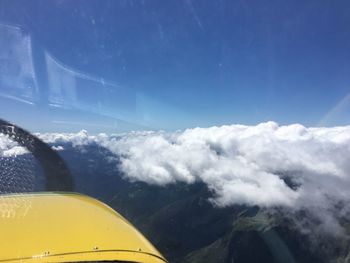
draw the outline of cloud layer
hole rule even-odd
[[[301,125],[280,126],[272,121],[254,126],[233,125],[217,127],[189,129],[183,132],[172,133],[156,132],[130,133],[118,138],[96,137],[95,140],[121,157],[121,167],[127,177],[132,180],[161,185],[178,182],[192,183],[198,181],[204,182],[213,193],[212,202],[219,206],[227,206],[236,204],[253,205],[269,208],[273,207],[284,208],[290,212],[303,210],[311,212],[320,222],[323,227],[334,233],[340,233],[342,229],[339,224],[339,218],[345,218],[349,216],[350,186],[350,126],[327,128],[306,128]]]
[[[234,125],[217,127],[189,129],[182,132],[169,133],[161,132],[131,132],[126,134],[109,136],[105,134],[90,137],[85,130],[75,134],[36,134],[43,140],[57,147],[68,142],[75,146],[82,146],[95,143],[105,147],[121,158],[120,168],[131,181],[141,181],[151,184],[162,185],[179,182],[191,183],[200,181],[206,184],[213,193],[212,202],[219,206],[227,206],[236,204],[255,205],[262,207],[283,207],[293,210],[305,209],[319,213],[323,211],[322,216],[323,220],[333,222],[332,213],[325,213],[337,208],[337,214],[345,216],[348,211],[347,203],[350,199],[350,126],[327,128],[307,128],[298,124],[286,126],[280,126],[272,121],[254,126]],[[12,149],[9,145],[5,147],[0,144],[1,155],[7,153]]]

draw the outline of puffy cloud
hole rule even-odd
[[[172,133],[156,132],[141,132],[130,133],[118,138],[102,139],[98,136],[94,139],[115,153],[121,156],[121,168],[130,179],[161,185],[178,181],[190,183],[200,181],[205,182],[215,195],[213,201],[220,206],[235,204],[241,204],[265,206],[278,206],[303,207],[304,205],[322,203],[326,197],[337,200],[344,200],[350,198],[350,193],[348,189],[350,185],[350,166],[347,159],[350,154],[350,126],[329,128],[306,128],[300,125],[278,126],[274,121],[253,126],[234,125],[217,127],[188,129],[183,132]]]
[[[254,126],[235,125],[216,127],[188,129],[183,132],[169,133],[159,132],[129,133],[117,139],[101,140],[101,144],[121,157],[121,167],[127,177],[132,180],[161,185],[179,181],[189,183],[197,181],[204,182],[213,193],[212,202],[219,206],[227,206],[236,204],[255,205],[268,208],[281,208],[290,213],[302,210],[310,212],[321,223],[320,227],[334,234],[343,232],[339,222],[339,217],[347,218],[350,213],[350,208],[347,204],[350,200],[350,126],[327,128],[307,128],[298,124],[286,126],[280,126],[272,121]]]
[[[56,151],[60,151],[64,150],[64,147],[60,145],[56,146],[52,146],[51,148]]]
[[[227,206],[236,204],[255,205],[269,208],[274,207],[285,208],[289,211],[307,210],[317,217],[324,226],[331,232],[338,233],[342,231],[337,218],[349,215],[349,208],[346,204],[350,201],[350,164],[348,160],[350,155],[350,126],[327,128],[307,128],[298,124],[286,126],[280,126],[272,121],[254,126],[234,125],[217,127],[189,129],[182,132],[171,133],[157,132],[138,132],[126,134],[118,138],[101,139],[97,136],[95,140],[121,157],[121,168],[130,180],[141,181],[153,184],[163,185],[180,181],[190,183],[197,181],[204,182],[213,193],[212,202],[219,206]]]
[[[39,134],[41,133],[35,133],[35,135],[44,141],[49,144],[57,144],[62,143],[60,144],[68,143],[72,143],[74,147],[75,146],[78,146],[87,145],[93,142],[95,137],[93,136],[89,136],[86,130],[81,130],[80,132],[76,133],[45,133]]]

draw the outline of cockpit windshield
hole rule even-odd
[[[0,205],[0,230],[22,205],[13,199],[10,206],[1,201],[4,196],[43,192],[61,192],[64,200],[66,192],[84,194],[104,202],[144,235],[150,241],[149,250],[159,255],[153,245],[171,262],[347,262],[350,257],[350,164],[350,3],[346,1],[313,0],[304,2],[273,0],[262,1],[222,0],[218,1],[178,0],[169,1],[119,0],[52,0],[12,1],[1,0],[0,5]],[[60,249],[47,248],[27,254],[34,258],[49,257]],[[153,254],[125,241],[135,253]],[[91,252],[102,253],[99,245],[86,243]],[[120,262],[114,261],[95,258],[92,262]],[[90,262],[88,258],[78,258],[78,262]],[[13,250],[13,255],[23,255],[22,251]],[[0,261],[9,259],[0,253]],[[133,234],[144,240],[136,230]]]

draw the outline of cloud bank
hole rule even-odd
[[[85,130],[75,134],[37,134],[40,138],[62,150],[59,146],[65,143],[70,143],[74,146],[82,146],[95,143],[107,148],[113,153],[120,157],[120,168],[128,179],[132,181],[141,181],[151,184],[162,185],[180,182],[190,183],[203,182],[213,192],[212,202],[219,206],[227,206],[236,204],[255,205],[262,207],[282,207],[292,210],[304,209],[318,213],[322,212],[322,220],[334,223],[332,210],[337,209],[337,215],[344,216],[349,212],[347,204],[350,200],[350,126],[326,128],[307,128],[298,124],[286,126],[280,126],[272,121],[254,126],[232,125],[217,127],[188,129],[182,132],[167,133],[163,132],[131,132],[126,134],[109,136],[105,134],[90,136]],[[4,151],[4,146],[0,146],[3,154],[9,151],[11,147]]]

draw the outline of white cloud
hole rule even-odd
[[[266,206],[302,206],[306,199],[318,199],[326,196],[342,200],[350,197],[347,190],[350,185],[350,166],[347,159],[350,154],[350,126],[330,128],[306,128],[300,125],[280,126],[273,122],[269,122],[254,126],[236,125],[206,128],[198,128],[170,134],[162,132],[134,133],[127,134],[117,139],[100,139],[97,135],[94,139],[115,153],[122,156],[121,168],[130,179],[161,185],[180,181],[189,183],[200,181],[206,183],[216,196],[214,200],[218,205],[243,204]],[[300,186],[295,190],[291,189],[285,182],[286,177],[295,184]],[[314,192],[310,192],[310,187],[319,192],[320,197]]]
[[[24,154],[28,152],[24,147],[18,145],[18,143],[13,140],[8,136],[0,133],[0,157],[8,157],[20,155]]]
[[[60,151],[64,150],[64,147],[60,145],[56,146],[52,146],[51,148],[56,151]]]
[[[42,134],[38,133],[34,134],[47,143],[52,144],[64,143],[68,143],[69,142],[73,144],[73,146],[82,145],[87,145],[93,142],[95,137],[93,136],[89,136],[86,130],[81,130],[80,132],[76,133],[44,133]]]
[[[204,182],[213,192],[212,201],[219,206],[227,206],[236,204],[255,205],[268,208],[275,207],[287,208],[291,211],[305,210],[310,211],[331,231],[340,233],[341,229],[336,218],[340,215],[348,215],[350,208],[346,205],[350,200],[350,126],[327,128],[307,128],[298,124],[286,126],[278,126],[274,121],[253,126],[234,125],[217,127],[188,129],[183,132],[171,133],[158,132],[138,133],[127,134],[118,139],[95,139],[113,152],[121,156],[121,167],[125,174],[130,180],[141,181],[153,184],[163,185],[180,181],[190,183],[197,181]]]

